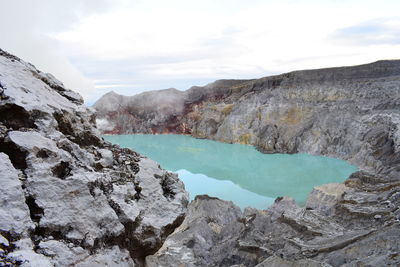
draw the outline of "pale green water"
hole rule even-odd
[[[236,144],[228,144],[207,140],[196,139],[188,136],[176,135],[115,135],[113,136],[103,136],[106,140],[124,147],[130,148],[158,162],[163,168],[178,173],[192,199],[198,194],[206,194],[228,200],[243,208],[249,206],[261,209],[265,208],[272,204],[275,198],[281,196],[291,196],[300,204],[304,204],[307,196],[314,186],[323,184],[344,181],[353,172],[358,169],[344,161],[332,158],[302,154],[262,154],[251,146]]]

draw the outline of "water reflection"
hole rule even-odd
[[[107,140],[125,147],[130,147],[160,163],[163,168],[176,172],[183,169],[192,174],[200,174],[220,180],[226,180],[241,188],[269,199],[284,195],[291,196],[300,204],[304,202],[308,193],[317,185],[335,182],[341,182],[357,169],[344,161],[332,158],[302,154],[289,155],[285,154],[262,154],[250,146],[235,144],[228,144],[207,140],[196,139],[191,137],[178,135],[119,135],[117,136],[104,136]],[[224,192],[225,183],[213,183],[213,186]],[[187,189],[199,193],[195,186]],[[196,185],[201,189],[205,186]],[[240,196],[235,192],[236,198]]]
[[[222,199],[234,202],[237,205],[243,209],[250,206],[259,209],[264,209],[271,205],[274,201],[274,198],[266,197],[244,189],[239,186],[228,180],[220,180],[209,177],[203,174],[194,174],[184,169],[176,171],[183,182],[184,182],[186,190],[188,191],[190,196],[190,200],[193,200],[196,195],[206,194],[212,196]]]

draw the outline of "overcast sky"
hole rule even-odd
[[[242,0],[136,0],[0,0],[0,47],[30,62],[43,71],[52,73],[68,87],[77,91],[83,95],[87,103],[91,104],[103,94],[111,90],[126,95],[133,95],[142,91],[174,87],[183,91],[193,85],[204,85],[217,79],[230,79],[256,78],[294,70],[369,63],[381,59],[400,59],[400,0],[371,1],[367,0]]]

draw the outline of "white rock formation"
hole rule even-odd
[[[128,266],[141,265],[144,257],[157,251],[167,236],[182,222],[186,209],[188,198],[182,183],[176,176],[161,169],[158,164],[130,150],[114,146],[102,140],[95,128],[95,118],[91,109],[84,106],[79,95],[67,89],[51,75],[40,72],[33,66],[5,52],[0,49],[0,225],[1,243],[0,264],[21,264],[25,266]]]

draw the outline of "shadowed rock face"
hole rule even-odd
[[[110,129],[128,129],[115,133],[188,133],[195,137],[206,138],[232,143],[252,144],[265,153],[292,153],[303,152],[333,156],[347,160],[359,166],[360,171],[353,174],[342,184],[332,184],[316,187],[310,194],[305,207],[298,207],[294,201],[288,197],[278,198],[273,206],[265,210],[246,209],[241,211],[231,203],[205,196],[197,197],[188,207],[188,211],[182,224],[170,235],[157,253],[146,258],[147,266],[266,266],[396,266],[400,264],[400,248],[398,240],[400,233],[400,74],[400,60],[393,60],[352,67],[300,71],[248,81],[223,80],[203,87],[194,87],[180,94],[184,107],[181,112],[163,120],[164,114],[154,113],[156,120],[148,119],[135,113],[127,117],[135,117],[135,124],[129,124],[129,120],[114,120],[119,117],[118,109],[111,112],[102,112],[101,107],[97,107],[100,118],[111,123]],[[147,94],[158,94],[154,91]]]
[[[162,245],[165,239],[183,220],[188,200],[183,184],[176,176],[161,169],[158,164],[128,149],[124,149],[103,141],[95,127],[95,118],[93,112],[82,104],[82,98],[76,93],[67,89],[51,75],[40,72],[34,66],[0,50],[0,235],[0,265],[49,266],[142,266],[146,256],[155,253]]]

